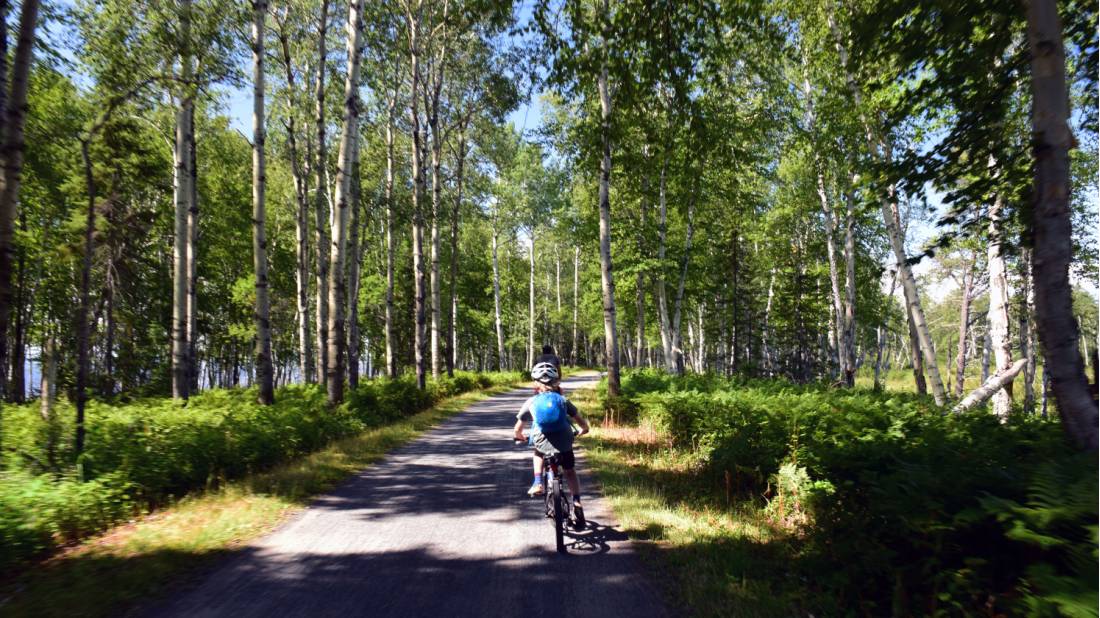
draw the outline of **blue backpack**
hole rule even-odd
[[[555,392],[545,392],[535,396],[531,405],[534,422],[542,433],[549,433],[567,431],[569,426],[566,401],[564,397]]]

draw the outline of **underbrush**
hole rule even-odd
[[[411,378],[371,380],[349,392],[346,405],[328,408],[323,387],[312,385],[279,388],[274,406],[259,406],[255,389],[211,390],[192,397],[185,407],[165,398],[139,400],[121,404],[90,402],[86,409],[86,447],[78,458],[73,454],[74,410],[68,401],[58,401],[50,420],[43,419],[36,404],[4,407],[4,470],[0,475],[0,573],[32,557],[104,529],[141,512],[172,501],[192,490],[221,486],[224,482],[321,449],[332,441],[405,418],[461,393],[520,381],[520,373],[479,374],[457,371],[454,377],[432,381],[422,392]]]
[[[783,542],[792,572],[775,574],[776,579],[804,581],[803,609],[818,615],[905,615],[1025,613],[1035,615],[1097,615],[1097,455],[1071,452],[1056,421],[1016,415],[1003,425],[984,410],[960,415],[944,414],[927,399],[915,395],[791,385],[783,382],[730,380],[714,376],[673,377],[650,370],[624,375],[622,397],[603,402],[620,421],[633,419],[655,429],[671,451],[693,464],[684,468],[701,496],[686,498],[711,510],[716,504],[755,505],[755,513],[786,536]]]

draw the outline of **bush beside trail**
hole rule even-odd
[[[274,406],[258,405],[256,389],[210,390],[192,397],[185,407],[167,398],[145,399],[124,403],[89,402],[86,412],[87,447],[78,459],[72,451],[74,409],[68,401],[58,401],[51,422],[40,417],[38,403],[4,407],[4,467],[0,475],[0,573],[43,552],[102,530],[147,509],[154,508],[195,489],[215,487],[223,482],[313,452],[338,439],[415,414],[449,397],[475,390],[515,383],[524,379],[519,372],[482,373],[456,372],[454,377],[431,381],[423,391],[409,378],[368,380],[349,393],[347,404],[329,409],[323,388],[316,385],[287,386],[278,390]]]
[[[997,610],[1036,615],[1097,615],[1097,456],[1069,450],[1058,420],[1016,415],[1003,424],[982,409],[958,415],[944,413],[927,398],[914,395],[796,385],[775,381],[748,381],[711,376],[675,377],[647,370],[630,373],[623,378],[623,397],[605,403],[658,428],[675,448],[690,452],[697,462],[698,482],[714,492],[731,486],[745,498],[766,495],[763,507],[776,525],[790,530],[798,573],[813,590],[814,612],[835,615],[857,610],[870,615],[965,614]]]

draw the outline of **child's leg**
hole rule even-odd
[[[574,469],[564,470],[564,474],[572,495],[577,499],[575,501],[579,503],[580,489],[578,477]]]
[[[534,454],[532,459],[533,469],[533,473],[536,478],[540,477],[543,471],[543,466],[544,462],[542,458],[537,454]]]

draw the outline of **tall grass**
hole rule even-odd
[[[774,587],[790,589],[790,575],[802,582],[797,609],[830,616],[852,612],[879,615],[996,612],[1041,614],[1095,615],[1097,588],[1097,456],[1069,451],[1057,421],[1016,414],[1004,425],[983,410],[951,416],[917,395],[794,385],[779,381],[740,381],[711,376],[674,377],[644,370],[623,377],[623,398],[608,402],[619,419],[632,419],[655,430],[663,447],[642,451],[605,434],[604,470],[634,470],[640,487],[682,487],[672,506],[688,504],[688,518],[725,507],[754,525],[765,519],[782,536],[764,544],[788,557],[787,572],[775,574]],[[731,537],[719,544],[698,535],[679,544],[687,551],[724,552],[742,545]],[[670,458],[682,463],[671,478],[665,464]]]

